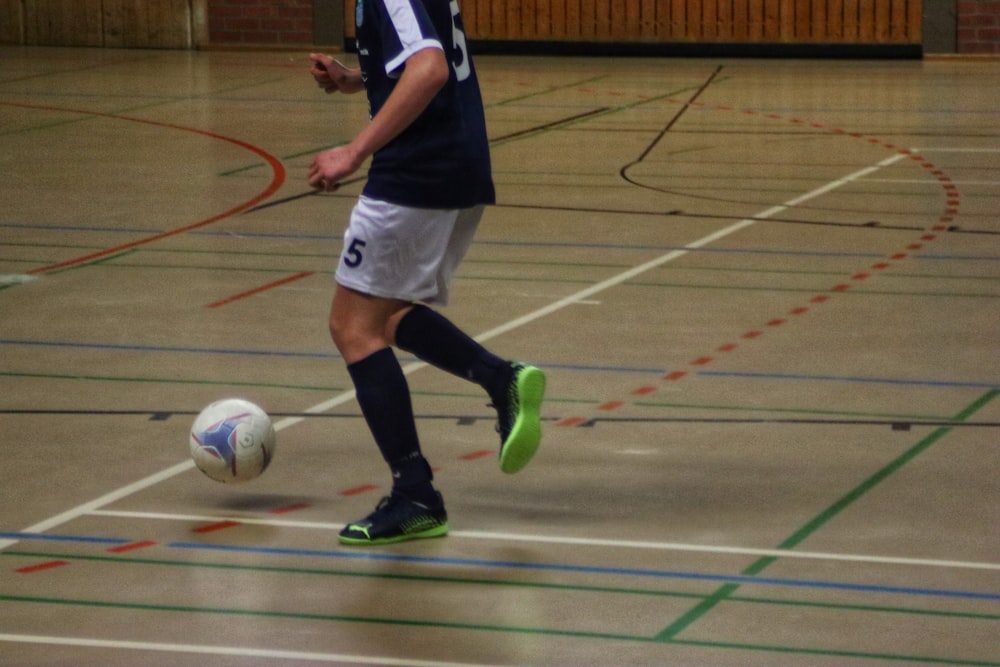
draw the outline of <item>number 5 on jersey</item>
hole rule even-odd
[[[469,61],[465,35],[462,24],[458,2],[457,0],[451,0],[450,5],[452,20],[453,31],[452,35],[453,39],[453,48],[458,52],[456,59],[452,64],[455,70],[457,79],[460,83],[470,76],[471,70]]]

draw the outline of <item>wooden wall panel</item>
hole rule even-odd
[[[472,39],[504,41],[660,43],[679,42],[764,44],[887,44],[916,45],[921,43],[921,0],[460,0],[468,34]],[[346,0],[347,37],[353,37],[353,1]]]
[[[24,0],[22,43],[33,45],[111,47],[189,48],[193,47],[191,6],[187,0]]]
[[[33,0],[25,4],[25,39],[27,44],[38,44],[68,46],[102,46],[100,26],[101,21],[100,0]]]
[[[21,44],[24,40],[24,27],[21,0],[0,0],[0,43]]]
[[[466,29],[471,39],[504,41],[661,43],[682,42],[744,44],[890,44],[913,45],[921,43],[921,0],[460,0]],[[346,37],[354,37],[354,2],[345,0]]]

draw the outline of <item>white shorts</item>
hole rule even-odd
[[[344,235],[344,245],[336,272],[336,283],[353,290],[379,297],[443,304],[448,303],[450,282],[454,272],[470,246],[484,210],[484,206],[455,210],[419,209],[396,205],[362,196],[353,209],[348,227]]]

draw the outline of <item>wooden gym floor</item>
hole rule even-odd
[[[341,231],[360,184],[306,198],[305,170],[315,151],[347,140],[367,121],[364,98],[327,96],[313,86],[303,54],[0,48],[0,452],[0,664],[5,665],[1000,665],[1000,364],[1000,66],[995,62],[670,60],[480,57],[499,196],[455,282],[450,317],[502,355],[530,360],[547,370],[550,387],[543,447],[530,467],[515,477],[498,472],[492,413],[477,388],[401,356],[414,394],[420,432],[451,515],[450,537],[371,550],[340,548],[334,536],[344,522],[368,514],[389,483],[324,328]],[[205,479],[187,460],[187,427],[203,405],[224,396],[247,396],[274,414],[280,444],[273,467],[253,483],[232,487]]]

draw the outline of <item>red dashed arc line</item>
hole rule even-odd
[[[946,207],[932,231],[937,232],[947,231],[947,225],[954,220],[961,202],[958,190],[950,178],[924,157],[907,149],[901,148],[875,137],[869,137],[859,133],[853,133],[818,122],[810,122],[795,118],[785,118],[779,114],[758,112],[753,110],[739,110],[743,115],[760,116],[773,120],[782,120],[800,125],[804,125],[857,139],[895,151],[909,158],[931,173],[938,180],[946,194]],[[909,252],[920,250],[928,243],[937,239],[937,234],[927,233],[920,236],[919,241],[908,244],[905,252],[897,252],[865,269],[850,276],[849,280],[832,286],[829,291],[833,293],[844,293],[859,283],[868,280],[877,272],[884,271],[895,263],[907,259]],[[818,294],[809,300],[809,305],[795,306],[784,316],[774,318],[765,323],[764,327],[743,332],[739,337],[744,340],[754,340],[764,335],[767,330],[783,326],[794,318],[807,314],[813,306],[825,303],[831,298],[831,294]],[[688,376],[693,369],[707,366],[715,362],[716,356],[703,355],[689,361],[686,368],[669,371],[661,377],[661,381],[676,382]],[[573,416],[561,420],[555,424],[561,427],[573,427],[590,423],[590,419],[580,416]],[[677,104],[711,108],[720,111],[738,111],[732,107],[720,105],[714,106],[699,102],[689,102],[675,99],[670,101]],[[616,410],[626,405],[627,401],[611,400],[597,405],[596,410],[607,411]],[[727,342],[715,348],[716,353],[728,353],[739,349],[739,343]],[[657,391],[657,387],[643,386],[631,392],[631,396],[643,396]]]
[[[267,199],[279,190],[286,178],[286,170],[279,159],[262,149],[244,141],[203,130],[174,124],[135,117],[91,111],[47,106],[0,102],[0,105],[28,109],[85,115],[137,123],[197,134],[232,144],[247,150],[261,157],[271,166],[272,178],[269,184],[261,193],[231,209],[192,224],[143,238],[124,244],[79,257],[30,270],[28,274],[40,274],[92,262],[140,246],[206,226],[235,215],[250,208]]]

